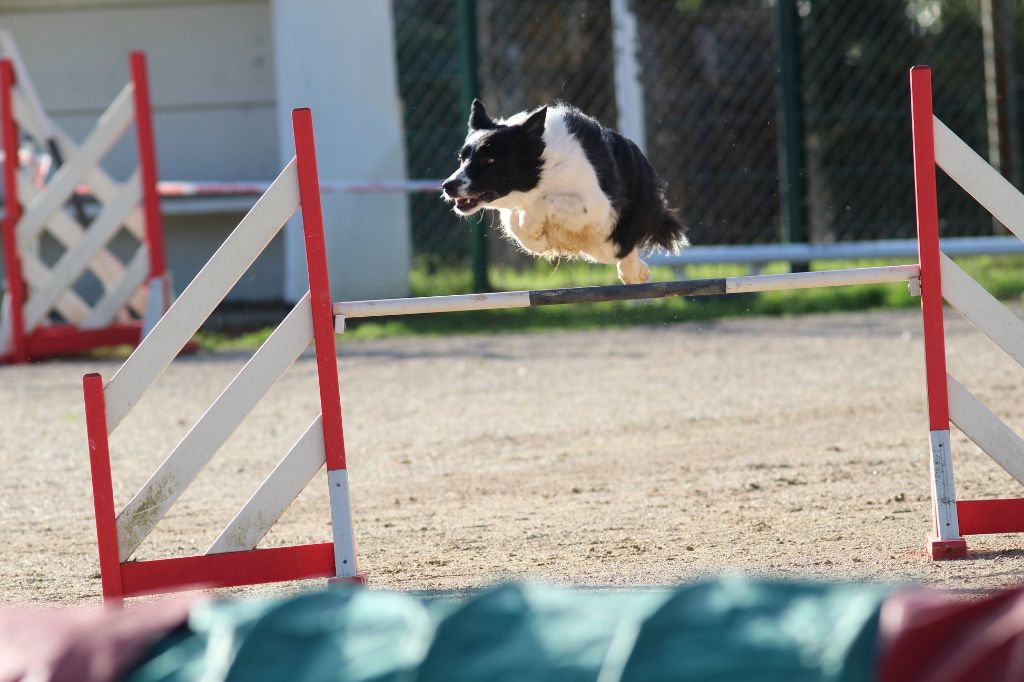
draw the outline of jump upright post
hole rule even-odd
[[[79,146],[45,114],[25,72],[15,70],[21,60],[0,59],[0,102],[4,160],[3,165],[6,209],[2,227],[6,289],[0,316],[0,362],[23,362],[49,356],[75,353],[106,345],[136,344],[168,307],[173,294],[165,263],[163,230],[159,201],[145,54],[136,51],[130,55],[131,80],[102,115],[86,139]],[[125,182],[114,181],[99,164],[134,122],[139,166]],[[62,164],[44,183],[38,163],[43,154],[22,153],[24,141]],[[122,240],[130,252],[125,263],[108,248],[121,231],[130,236]],[[49,235],[63,249],[51,266],[43,249],[43,235]],[[88,218],[80,195],[83,189],[101,203],[94,217]],[[77,284],[91,277],[95,291],[88,294]],[[68,202],[74,203],[74,213],[66,211]],[[5,34],[4,45],[13,45]]]
[[[934,560],[967,557],[966,535],[1024,532],[1024,498],[969,500],[956,500],[950,437],[950,421],[1017,481],[1024,485],[1024,442],[946,370],[943,301],[949,304],[1011,357],[1024,366],[1024,323],[992,296],[940,250],[935,166],[938,166],[1016,236],[1024,240],[1024,196],[932,114],[931,71],[926,67],[915,67],[910,71],[915,183],[931,453],[931,484],[934,525],[928,540],[928,552]]]
[[[223,587],[320,577],[359,581],[352,530],[334,335],[311,113],[307,108],[292,111],[296,155],[153,329],[105,386],[98,373],[83,378],[103,594],[107,600],[190,587]],[[114,505],[108,437],[298,208],[302,215],[310,289],[188,432],[129,503],[118,514]],[[130,561],[133,553],[264,394],[314,341],[321,411],[203,555],[144,561]],[[257,550],[257,545],[292,502],[326,463],[334,541]]]

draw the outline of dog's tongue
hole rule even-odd
[[[457,197],[456,200],[456,207],[463,207],[468,205],[475,201],[477,197]]]

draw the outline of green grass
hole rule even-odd
[[[643,325],[663,325],[744,315],[774,316],[889,308],[911,308],[919,305],[919,299],[909,296],[906,284],[897,283],[693,298],[601,303],[352,320],[343,338],[366,339],[413,335],[436,335],[581,329]],[[613,267],[581,263],[562,263],[556,266],[541,261],[525,269],[491,268],[491,279],[494,290],[503,291],[618,284]],[[1024,256],[979,256],[959,259],[958,264],[1000,299],[1017,299],[1024,293]],[[411,274],[410,283],[413,296],[446,295],[471,292],[470,273],[465,269],[416,267]],[[253,348],[263,341],[272,330],[266,329],[239,335],[204,333],[197,339],[202,347],[217,350]],[[688,266],[686,278],[696,279],[748,274],[745,266],[725,265]],[[812,264],[813,270],[864,267],[901,263],[893,260],[826,261]],[[653,268],[652,281],[664,281],[676,278],[671,268]],[[775,263],[761,271],[765,274],[787,271],[785,264]]]

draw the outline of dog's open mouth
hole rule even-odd
[[[471,210],[482,204],[497,198],[497,194],[493,192],[482,192],[484,193],[473,194],[466,196],[462,196],[454,197],[456,211],[464,212]]]

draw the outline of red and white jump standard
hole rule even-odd
[[[1024,485],[1024,441],[986,408],[947,372],[944,341],[943,300],[954,308],[1019,363],[1024,365],[1024,323],[980,286],[940,250],[935,171],[936,164],[1018,237],[1024,240],[1024,196],[934,116],[932,110],[931,72],[927,67],[915,67],[910,71],[916,204],[930,436],[933,530],[928,539],[928,551],[933,559],[964,558],[967,554],[965,535],[1024,532],[1024,498],[972,500],[956,500],[950,440],[950,421],[1016,479]]]
[[[0,60],[0,124],[5,152],[3,166],[6,209],[2,229],[6,290],[0,315],[0,362],[24,362],[42,357],[75,353],[106,345],[135,344],[166,310],[173,294],[165,263],[163,231],[157,188],[156,166],[145,55],[136,51],[130,56],[131,79],[79,146],[43,112],[26,73],[16,73],[16,61]],[[125,182],[116,182],[98,165],[134,121],[140,165]],[[39,157],[21,153],[23,140],[64,159],[63,163],[44,185],[40,183]],[[123,227],[137,244],[125,264],[106,247]],[[83,185],[101,205],[93,219],[88,220],[79,202],[73,216],[65,209],[69,201],[80,201],[78,193]],[[52,267],[41,256],[44,233],[56,240],[64,250]],[[100,293],[90,301],[75,287],[87,273],[100,285]]]
[[[296,155],[105,387],[98,373],[83,377],[103,594],[107,600],[185,588],[235,586],[319,577],[359,581],[351,522],[335,343],[311,114],[307,108],[292,111]],[[163,371],[297,209],[301,209],[310,289],[176,446],[144,486],[118,515],[113,500],[108,438],[155,379]],[[147,561],[129,561],[131,555],[259,400],[314,341],[321,411],[204,555]],[[333,542],[256,550],[260,541],[325,463],[328,470]]]

